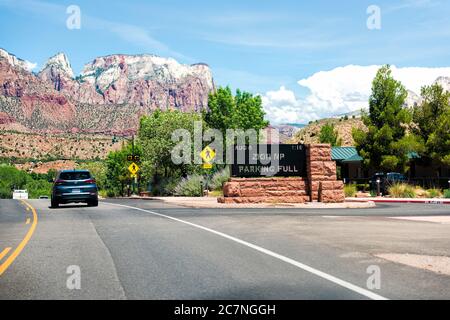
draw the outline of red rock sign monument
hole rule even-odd
[[[250,171],[254,172],[259,170],[252,169],[248,170],[232,167],[233,175],[239,175],[239,177],[232,177],[223,187],[224,197],[217,199],[220,203],[302,203],[316,201],[327,203],[341,203],[345,201],[344,188],[343,182],[337,180],[336,171],[336,164],[331,157],[331,146],[326,144],[313,144],[300,147],[297,154],[301,159],[290,159],[293,166],[279,166],[284,168],[277,176],[271,177],[246,177],[246,172]],[[280,145],[280,150],[287,148]],[[281,157],[283,157],[282,151],[280,151]],[[293,154],[288,154],[291,158]],[[304,153],[300,152],[304,149]]]

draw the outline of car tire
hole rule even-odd
[[[51,202],[51,208],[58,208],[59,207],[59,203],[55,200],[52,199]]]

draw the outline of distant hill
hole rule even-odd
[[[303,140],[305,144],[312,143],[319,143],[319,139],[320,131],[322,126],[328,123],[334,124],[338,132],[339,138],[341,138],[343,142],[343,146],[354,146],[354,141],[352,135],[352,130],[355,128],[366,130],[366,127],[360,118],[354,117],[356,118],[350,118],[346,120],[343,118],[332,118],[319,120],[311,123],[298,131],[291,140],[290,142],[294,143],[298,143]]]

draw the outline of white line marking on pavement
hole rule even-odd
[[[368,290],[355,285],[309,266],[292,259],[269,250],[237,238],[215,230],[193,223],[173,217],[152,211],[130,206],[105,202],[102,202],[105,204],[132,209],[148,213],[178,222],[203,230],[217,235],[248,247],[265,254],[285,262],[317,276],[341,286],[359,294],[374,300],[388,300],[387,298]]]

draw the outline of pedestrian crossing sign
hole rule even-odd
[[[216,154],[214,150],[208,146],[199,154],[205,163],[211,163],[214,159],[216,156]]]
[[[214,150],[211,147],[207,146],[200,154],[201,157],[204,163],[203,166],[204,169],[212,169],[213,166],[212,163],[214,160],[216,156],[216,154]]]

